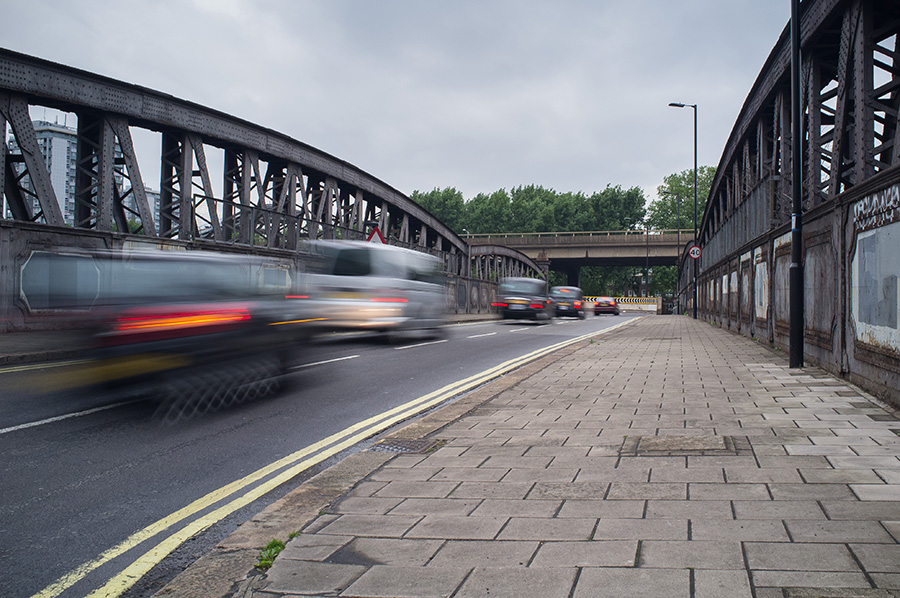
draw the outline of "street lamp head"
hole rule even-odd
[[[682,108],[686,106],[687,105],[683,103],[671,102],[668,105],[671,107],[677,107]]]

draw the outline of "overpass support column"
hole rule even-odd
[[[566,276],[566,285],[571,286],[581,287],[580,278],[581,269],[580,266],[576,266],[566,269],[564,272]]]
[[[537,257],[534,261],[540,267],[542,272],[545,279],[549,279],[550,260],[549,259],[544,251],[541,251]]]

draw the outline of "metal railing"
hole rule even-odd
[[[631,230],[597,231],[547,232],[507,233],[487,233],[471,234],[463,233],[459,236],[468,241],[476,241],[480,239],[527,239],[531,238],[552,239],[571,239],[581,241],[585,240],[609,238],[638,237],[643,238],[648,235],[652,238],[665,235],[678,236],[688,239],[692,238],[693,229],[663,229],[659,230]]]

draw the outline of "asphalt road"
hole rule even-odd
[[[583,320],[556,320],[551,324],[494,321],[448,327],[441,338],[405,338],[390,345],[367,335],[334,335],[300,348],[299,362],[281,393],[168,425],[153,417],[157,404],[145,398],[70,391],[36,392],[32,386],[54,367],[24,372],[9,368],[0,369],[0,535],[0,597],[88,596],[153,548],[167,535],[205,515],[219,521],[180,546],[124,595],[146,596],[245,520],[302,481],[303,459],[320,454],[322,468],[345,452],[367,446],[356,439],[370,427],[353,436],[346,430],[354,425],[492,367],[568,339],[598,331],[629,319],[626,315],[593,317]],[[220,507],[250,488],[259,493],[220,517]],[[281,475],[291,480],[280,484],[277,469],[260,470],[282,458]],[[247,476],[236,495],[220,489]]]

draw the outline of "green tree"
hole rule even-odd
[[[646,223],[653,229],[673,229],[678,228],[680,210],[680,221],[682,229],[692,229],[694,212],[693,208],[694,190],[693,168],[678,173],[671,174],[665,177],[663,184],[657,187],[657,193],[660,198],[648,205]],[[704,212],[709,192],[717,169],[711,166],[699,166],[697,174],[697,210],[698,226]],[[666,195],[663,191],[670,192]]]
[[[452,230],[458,234],[462,233],[465,226],[465,203],[462,193],[452,187],[447,187],[442,190],[435,188],[429,192],[425,193],[415,190],[409,197],[428,211]]]
[[[480,193],[466,203],[466,211],[464,220],[466,229],[473,234],[517,232],[512,228],[513,215],[510,196],[502,189],[488,195],[489,194]]]
[[[677,266],[659,266],[651,269],[650,290],[650,296],[673,295],[677,285]]]
[[[619,186],[608,186],[603,191],[594,193],[589,199],[588,203],[592,217],[589,230],[623,230],[634,228],[635,224],[643,219],[645,215],[644,203],[646,202],[642,188],[634,187],[624,190]]]
[[[665,176],[663,184],[657,187],[658,199],[648,206],[645,222],[651,229],[679,229],[693,229],[694,205],[694,178],[693,168]],[[649,294],[656,295],[673,295],[677,286],[677,266],[653,267]],[[703,214],[716,169],[710,166],[699,166],[697,173],[697,207],[698,227]],[[683,237],[683,242],[686,243],[691,239]]]

